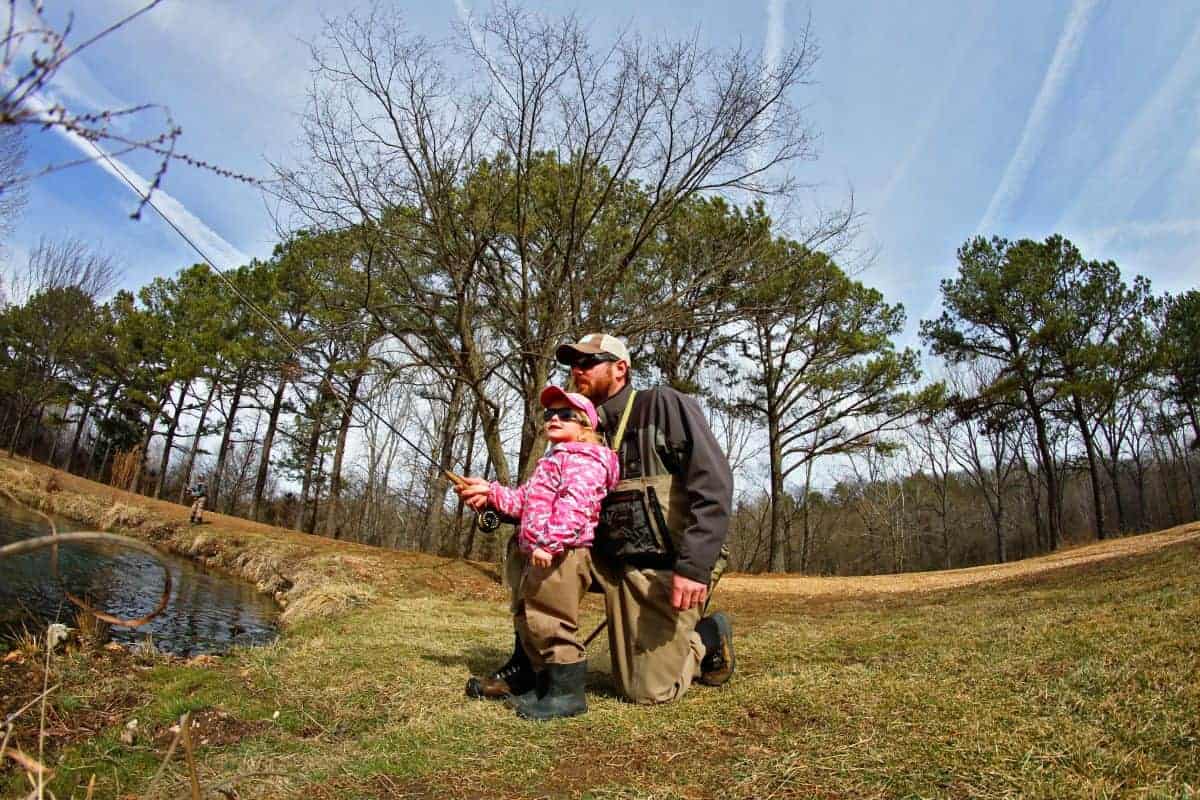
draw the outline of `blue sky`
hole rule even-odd
[[[937,280],[955,271],[954,250],[973,233],[1040,238],[1058,231],[1079,244],[1088,258],[1115,259],[1127,274],[1145,273],[1159,291],[1177,292],[1200,284],[1200,9],[1195,0],[1165,0],[1144,4],[1098,0],[863,2],[752,0],[746,2],[619,1],[575,6],[601,39],[623,26],[647,36],[693,33],[712,46],[784,47],[809,20],[822,52],[812,83],[797,98],[821,135],[819,161],[800,166],[797,177],[814,187],[801,202],[833,207],[852,190],[865,222],[858,244],[862,279],[908,309],[912,342],[916,320],[938,312]],[[70,64],[53,91],[80,109],[149,102],[163,103],[183,130],[180,149],[233,170],[267,175],[266,159],[288,159],[309,78],[307,45],[320,34],[322,14],[339,15],[346,3],[169,0]],[[18,262],[39,237],[72,234],[97,243],[125,263],[125,286],[136,287],[197,260],[175,234],[149,212],[137,223],[127,217],[137,203],[128,190],[98,165],[64,171],[39,180],[8,244],[8,258]],[[266,202],[251,188],[175,164],[167,175],[163,197],[186,229],[200,236],[219,266],[268,255],[277,238]],[[487,10],[479,0],[395,3],[414,30],[442,39],[462,14]],[[81,37],[140,5],[130,0],[67,3],[46,0],[53,19],[71,10]],[[32,164],[77,155],[74,145],[56,134],[37,134],[30,142]],[[552,14],[573,6],[561,3],[529,3]],[[149,176],[153,164],[135,159],[130,165]]]

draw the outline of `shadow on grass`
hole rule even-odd
[[[464,682],[469,675],[481,676],[489,674],[504,664],[510,656],[510,652],[491,646],[479,645],[470,647],[462,651],[439,654],[427,654],[423,656],[424,660],[446,667],[464,667]],[[589,671],[587,677],[587,691],[598,696],[620,699],[624,698],[615,686],[611,673],[607,671],[596,671],[597,662],[606,661],[603,657],[589,659]]]
[[[493,671],[507,661],[510,652],[489,645],[473,645],[461,651],[442,653],[432,653],[422,656],[426,660],[447,667],[462,667],[469,675],[484,675]]]

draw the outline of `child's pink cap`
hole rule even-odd
[[[540,403],[545,408],[556,402],[564,402],[569,406],[581,412],[587,417],[590,427],[594,430],[598,430],[598,415],[592,402],[582,394],[566,392],[557,386],[549,385],[544,388],[540,396]]]

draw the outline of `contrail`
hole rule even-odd
[[[1109,230],[1118,231],[1119,224],[1165,171],[1183,170],[1185,160],[1196,164],[1199,142],[1193,143],[1191,156],[1182,156],[1164,133],[1170,131],[1178,135],[1193,135],[1193,128],[1179,124],[1179,114],[1186,109],[1194,109],[1196,88],[1200,80],[1200,25],[1197,25],[1167,73],[1122,131],[1111,153],[1092,171],[1072,205],[1058,220],[1057,228],[1103,225],[1118,225]],[[1120,186],[1120,191],[1112,191],[1112,186]]]
[[[1072,8],[1023,130],[1020,141],[986,210],[976,229],[977,234],[989,234],[1009,211],[1014,200],[1025,184],[1033,165],[1045,142],[1051,110],[1057,105],[1065,84],[1076,62],[1088,28],[1099,4],[1098,0],[1077,0]]]
[[[786,0],[768,0],[767,7],[767,26],[765,56],[765,66],[768,73],[774,72],[778,67],[782,51],[785,32],[785,12]]]
[[[162,189],[156,189],[154,193],[155,203],[164,214],[191,238],[203,247],[223,268],[248,264],[251,258],[225,239],[190,211],[184,204]],[[118,170],[125,173],[143,194],[149,191],[150,185],[140,174],[126,163],[114,158],[116,168],[102,159],[98,159],[92,143],[76,132],[54,125],[54,130],[73,146],[120,183],[128,188]],[[30,109],[40,116],[49,116],[49,110],[53,104],[39,96],[32,96],[26,100]]]
[[[763,60],[763,73],[760,79],[765,82],[778,70],[784,44],[786,0],[767,0],[767,18]],[[753,154],[753,166],[755,170],[759,169],[763,162],[763,155],[756,150]],[[760,118],[758,125],[764,128],[770,125],[771,120],[766,118]]]

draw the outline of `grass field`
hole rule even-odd
[[[205,797],[435,798],[1163,797],[1200,795],[1200,525],[1102,544],[1012,566],[912,576],[847,579],[730,577],[716,599],[735,621],[739,672],[725,688],[696,687],[677,703],[653,708],[628,705],[613,694],[600,640],[592,646],[588,715],[543,725],[519,720],[500,704],[466,700],[461,692],[467,675],[503,661],[512,642],[503,597],[489,566],[382,552],[360,555],[371,598],[294,621],[274,645],[194,664],[106,651],[57,654],[50,663],[52,693],[47,712],[49,787],[58,798],[83,797],[93,775],[96,797],[189,797],[187,772],[181,748],[151,786],[174,736],[170,728],[186,710],[195,715],[199,783]],[[31,652],[4,665],[5,713],[41,691],[40,658]],[[273,537],[301,549],[311,537],[237,529],[238,521],[218,518],[210,536]],[[12,763],[0,775],[0,793],[16,797],[31,791],[27,777]],[[36,754],[37,706],[18,720],[18,743]],[[127,720],[138,718],[133,745],[119,740]],[[585,629],[601,619],[598,598],[592,598]],[[311,542],[321,552],[337,543]]]

